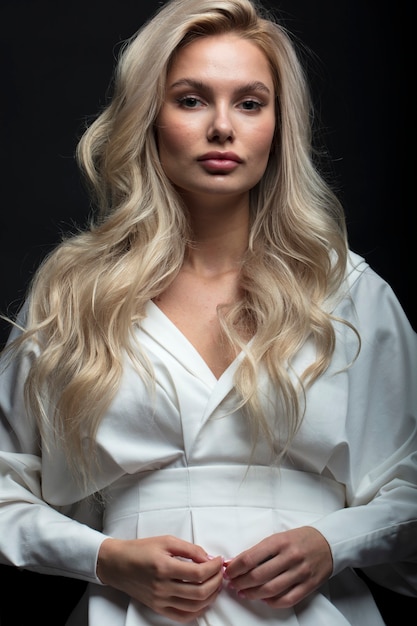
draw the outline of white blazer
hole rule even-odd
[[[347,626],[384,626],[371,595],[353,568],[361,567],[378,583],[401,593],[417,596],[417,383],[417,338],[391,288],[359,257],[352,253],[345,283],[328,307],[338,316],[351,322],[361,334],[361,352],[350,368],[358,343],[352,330],[335,321],[337,346],[330,368],[308,391],[305,417],[282,466],[274,469],[268,444],[260,438],[254,452],[245,418],[236,407],[233,376],[242,355],[217,379],[187,339],[153,302],[147,304],[147,316],[135,332],[154,368],[157,382],[154,398],[128,359],[119,391],[101,423],[97,436],[100,470],[94,478],[106,504],[100,508],[89,489],[83,491],[73,479],[58,446],[43,452],[39,434],[25,412],[22,389],[34,349],[2,371],[0,379],[0,562],[44,573],[78,578],[92,583],[69,623],[78,626],[158,626],[175,624],[103,584],[96,577],[96,559],[101,542],[108,536],[127,538],[171,534],[199,544],[209,553],[230,558],[272,533],[302,525],[312,525],[324,535],[332,550],[334,569],[332,577],[322,588],[292,609],[278,610],[240,598],[225,587],[205,616],[196,620],[193,626]],[[270,419],[279,426],[280,404],[269,378],[263,373],[259,383]],[[313,357],[314,347],[307,341],[293,362],[294,372],[301,372]]]

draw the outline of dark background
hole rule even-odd
[[[31,276],[45,254],[58,243],[62,234],[84,224],[89,212],[89,201],[84,192],[73,157],[77,141],[87,121],[106,103],[106,93],[121,42],[133,34],[161,3],[156,1],[94,0],[63,2],[56,0],[0,0],[1,138],[0,287],[0,312],[13,314],[20,304]],[[415,244],[414,160],[411,149],[415,142],[414,119],[415,101],[406,71],[411,57],[411,2],[397,2],[384,9],[382,3],[370,0],[277,0],[263,3],[277,12],[286,25],[303,44],[316,110],[316,146],[327,150],[331,158],[326,168],[346,209],[352,249],[361,254],[392,286],[413,325],[417,328],[415,281],[412,272]],[[83,585],[73,581],[1,568],[0,626],[21,626],[29,622],[61,626],[67,607]],[[389,623],[398,626],[398,613],[392,622],[390,615],[411,606],[411,601],[374,588]],[[3,321],[0,326],[0,341],[4,343],[9,329]],[[19,600],[8,600],[16,586]],[[56,598],[59,606],[54,611],[49,607]]]

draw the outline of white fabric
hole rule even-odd
[[[261,439],[253,451],[244,415],[234,409],[233,377],[239,358],[217,379],[190,343],[153,302],[148,304],[146,319],[136,333],[154,367],[157,381],[154,398],[131,364],[127,361],[121,386],[98,431],[100,466],[96,486],[102,490],[106,505],[103,513],[95,500],[72,481],[61,452],[53,446],[42,454],[38,434],[23,409],[22,387],[32,354],[6,368],[0,379],[0,561],[41,572],[77,577],[91,582],[85,598],[69,623],[73,626],[167,626],[174,624],[98,582],[95,572],[97,553],[104,536],[133,537],[170,533],[202,545],[209,553],[229,558],[274,532],[309,523],[325,535],[335,559],[333,576],[323,588],[296,607],[287,611],[269,609],[264,603],[244,601],[224,588],[212,608],[191,626],[253,626],[258,625],[315,626],[384,626],[368,589],[352,568],[361,567],[381,584],[408,595],[417,595],[417,532],[416,337],[390,287],[354,254],[343,291],[327,306],[339,316],[353,323],[361,335],[361,352],[352,366],[346,367],[355,356],[357,344],[353,331],[336,321],[337,347],[330,369],[308,390],[306,415],[282,469],[271,468],[269,446]],[[266,374],[260,379],[260,390],[269,400],[270,419],[280,424],[278,399]],[[301,372],[313,357],[313,346],[307,342],[295,359],[294,372]]]

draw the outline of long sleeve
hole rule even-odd
[[[347,485],[347,507],[331,514],[313,524],[327,539],[332,549],[335,575],[346,567],[361,567],[378,583],[403,594],[417,595],[417,373],[417,346],[416,335],[390,287],[368,268],[352,289],[350,297],[336,313],[353,322],[361,337],[361,348],[358,358],[347,371],[348,383],[347,411],[339,446],[334,451],[327,466],[337,480]]]
[[[13,565],[39,572],[74,577],[88,581],[99,582],[95,573],[97,553],[104,536],[93,527],[99,523],[93,500],[72,503],[61,508],[50,506],[44,499],[42,489],[42,460],[39,434],[25,409],[23,398],[23,388],[27,370],[34,352],[28,351],[7,364],[3,358],[0,371],[0,563],[8,565]]]

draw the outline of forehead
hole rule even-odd
[[[264,53],[256,44],[233,33],[228,34],[200,37],[177,51],[172,60],[168,75],[168,85],[179,78],[190,77],[205,81],[210,80],[245,81],[261,80],[267,83],[272,89],[273,83],[272,75],[267,57]]]

